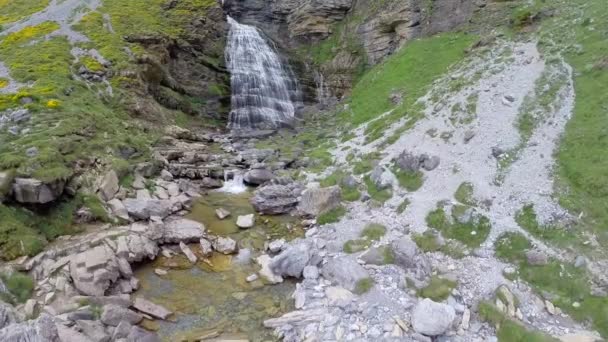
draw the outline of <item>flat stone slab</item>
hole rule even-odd
[[[133,307],[139,311],[159,319],[165,320],[173,313],[162,306],[151,302],[141,297],[137,297],[134,302]]]

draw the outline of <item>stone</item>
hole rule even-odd
[[[269,255],[263,254],[256,258],[256,263],[262,267],[258,274],[271,284],[277,284],[283,282],[283,278],[279,275],[275,274],[272,270],[270,266],[272,259]]]
[[[391,246],[392,248],[396,264],[405,268],[411,268],[416,266],[416,262],[415,257],[419,254],[419,250],[415,242],[410,239],[407,235],[401,238],[392,242]]]
[[[111,210],[114,215],[119,218],[125,220],[129,220],[129,215],[127,210],[122,201],[116,198],[115,198],[111,200],[107,202],[107,203]]]
[[[448,305],[435,302],[427,298],[417,303],[412,312],[412,327],[417,332],[429,336],[436,336],[444,334],[451,326],[456,316],[454,308]]]
[[[57,324],[56,328],[59,340],[59,341],[64,342],[78,341],[87,342],[92,342],[94,341],[82,333],[72,328],[66,326],[62,324]]]
[[[205,233],[205,226],[201,223],[189,219],[181,218],[171,219],[166,221],[164,225],[164,230],[162,240],[165,243],[193,242],[200,241],[200,239],[204,237]]]
[[[178,184],[174,183],[170,183],[166,185],[166,188],[167,192],[170,197],[175,197],[180,195],[180,189]]]
[[[213,247],[211,242],[208,240],[204,238],[201,238],[199,242],[200,246],[201,253],[205,256],[209,256],[211,255],[213,251]]]
[[[136,199],[143,200],[148,200],[152,199],[152,197],[149,190],[147,189],[138,189],[140,190],[136,190]]]
[[[129,214],[137,219],[144,220],[148,219],[153,216],[157,216],[163,218],[167,217],[172,211],[172,203],[168,200],[142,199],[135,199],[129,198],[122,201]]]
[[[148,331],[141,328],[137,326],[132,326],[130,331],[127,337],[127,341],[130,342],[161,342],[160,338],[154,333]]]
[[[329,260],[322,268],[321,271],[322,276],[333,283],[352,291],[356,290],[357,283],[369,277],[368,272],[360,265],[356,261],[349,257],[344,256]]]
[[[246,281],[249,282],[253,282],[259,279],[258,275],[256,274],[252,274],[248,276],[247,275]]]
[[[160,174],[161,179],[168,182],[173,181],[174,178],[172,174],[168,171],[164,169],[163,169]]]
[[[39,154],[39,151],[37,147],[31,147],[27,149],[26,149],[25,153],[27,157],[33,158]]]
[[[120,339],[126,338],[130,332],[132,327],[132,325],[126,321],[121,321],[116,327],[112,335],[112,341],[117,341]]]
[[[106,325],[117,327],[122,321],[125,321],[132,325],[137,324],[143,319],[142,315],[135,312],[124,307],[113,304],[109,304],[104,306],[102,312],[100,321]]]
[[[236,224],[239,228],[244,229],[252,228],[253,227],[255,223],[255,219],[254,214],[249,214],[247,215],[242,215],[238,216]]]
[[[298,203],[298,198],[301,192],[292,186],[277,184],[269,184],[271,185],[266,185],[259,188],[254,192],[254,196],[250,200],[252,205],[257,212],[268,215],[278,215],[287,213],[294,209]]]
[[[106,202],[114,198],[115,194],[119,191],[120,186],[119,185],[119,180],[117,175],[114,170],[110,170],[104,175],[102,179],[98,190],[102,198]]]
[[[465,132],[464,137],[464,142],[465,144],[469,143],[475,136],[477,134],[473,131],[469,130]]]
[[[312,256],[311,254],[310,247],[306,242],[300,242],[291,245],[286,249],[272,259],[270,267],[274,274],[284,277],[286,276],[298,278],[302,276],[303,269],[308,263]]]
[[[516,305],[516,299],[514,295],[510,289],[505,285],[500,285],[496,291],[496,295],[497,307],[501,308],[503,312],[507,315],[511,317],[515,317],[517,308]],[[502,303],[498,303],[499,300]]]
[[[53,201],[63,194],[65,185],[65,181],[60,180],[50,183],[44,183],[40,180],[29,178],[15,178],[12,184],[12,190],[14,199],[19,203],[42,204],[48,203]]]
[[[435,169],[439,166],[440,162],[440,158],[437,156],[434,156],[425,158],[424,159],[422,163],[422,167],[427,171],[431,171]]]
[[[359,257],[365,264],[376,265],[384,265],[392,261],[393,257],[393,253],[389,246],[384,246],[380,247],[374,247],[370,248]]]
[[[536,266],[540,266],[548,264],[548,259],[547,255],[537,250],[532,250],[527,252],[526,252],[525,256],[527,261],[529,265]]]
[[[497,146],[493,146],[491,150],[492,156],[497,159],[499,159],[505,152],[503,149]]]
[[[303,215],[308,216],[317,216],[333,209],[339,206],[341,202],[341,190],[339,186],[333,186],[325,188],[309,188],[302,193],[302,197],[297,207],[298,211]]]
[[[237,252],[237,246],[236,241],[228,237],[218,237],[214,239],[212,243],[214,250],[220,253],[228,255],[229,254],[233,254]]]
[[[141,297],[137,297],[134,302],[133,307],[137,310],[144,313],[159,319],[165,320],[173,313],[164,307],[160,305],[151,302]]]
[[[104,245],[101,245],[75,255],[71,258],[69,267],[70,271],[70,275],[76,288],[83,294],[91,296],[103,296],[112,283],[117,280],[120,275],[118,263],[113,251]]]
[[[278,239],[271,242],[270,242],[268,246],[268,250],[272,253],[276,253],[280,252],[285,245],[286,243],[285,239]]]
[[[258,186],[263,184],[273,179],[274,175],[270,170],[266,169],[253,169],[246,172],[243,179],[245,183],[249,185]]]
[[[80,331],[93,342],[106,342],[110,341],[111,337],[106,331],[105,328],[101,322],[92,320],[80,320],[75,322]]]
[[[402,171],[411,172],[416,172],[420,170],[421,164],[419,157],[407,151],[403,151],[397,158],[395,161],[397,165]]]
[[[319,275],[319,268],[318,270],[317,266],[313,266],[309,265],[309,266],[304,267],[303,272],[303,277],[306,279],[311,279],[313,280],[318,279]]]
[[[146,185],[145,183],[145,179],[141,174],[137,173],[135,173],[134,180],[132,184],[131,185],[134,189],[139,190],[145,189]]]
[[[381,166],[376,166],[373,170],[370,175],[370,179],[378,189],[386,189],[392,187],[392,176],[390,172],[386,170]]]
[[[191,263],[196,263],[198,259],[196,256],[188,246],[184,242],[180,242],[179,245],[181,250]]]
[[[163,269],[158,268],[157,267],[154,271],[155,274],[159,276],[164,276],[168,274],[168,271]]]
[[[325,289],[325,294],[327,298],[329,306],[335,306],[344,307],[351,303],[355,296],[352,292],[342,287],[330,286]]]
[[[0,329],[1,329],[9,325],[17,322],[17,316],[12,306],[11,306],[0,301]],[[28,307],[31,307],[32,309],[25,313],[28,317],[33,317],[33,308],[35,306],[36,300],[31,299],[25,304],[29,303]],[[30,303],[30,301],[34,301],[34,304]],[[27,315],[27,314],[31,311],[31,315]]]
[[[231,214],[229,211],[223,208],[219,208],[215,210],[216,216],[221,220],[222,220],[230,216]]]

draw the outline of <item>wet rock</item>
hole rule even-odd
[[[297,207],[298,211],[304,215],[309,216],[317,216],[333,209],[340,205],[341,199],[341,191],[339,186],[332,186],[325,188],[313,188],[305,190],[302,194],[301,200]]]
[[[181,218],[171,219],[165,222],[163,236],[162,240],[166,243],[193,242],[199,241],[205,235],[205,228],[203,224],[192,220]]]
[[[133,307],[137,310],[144,313],[159,319],[165,320],[173,313],[162,306],[161,306],[151,302],[141,297],[137,297],[134,302]]]
[[[236,241],[230,238],[226,237],[218,237],[212,241],[213,249],[220,253],[228,255],[228,254],[232,254],[236,253],[237,249],[237,246]]]
[[[208,240],[204,238],[201,238],[199,242],[201,250],[201,252],[204,256],[208,256],[212,254],[213,250],[212,243]]]
[[[229,211],[223,208],[219,208],[215,210],[216,216],[221,220],[222,220],[230,216],[231,214]]]
[[[21,203],[42,204],[52,202],[62,195],[65,185],[65,181],[58,180],[51,183],[44,183],[40,180],[29,178],[15,178],[12,187],[14,197],[17,202]]]
[[[172,211],[172,205],[171,201],[167,200],[141,199],[134,199],[130,198],[124,200],[123,203],[129,214],[130,215],[138,219],[144,220],[148,219],[153,216],[157,216],[163,218],[167,217]]]
[[[253,197],[251,199],[251,203],[255,210],[258,212],[269,215],[278,215],[287,213],[294,209],[298,202],[298,196],[300,196],[301,192],[294,184],[287,185],[271,184],[262,187],[256,190]]]
[[[454,308],[448,305],[440,303],[437,303],[427,298],[419,302],[412,311],[412,326],[416,332],[429,336],[436,336],[444,334],[451,326],[456,316]]]
[[[114,170],[111,170],[105,174],[101,180],[100,185],[98,191],[104,201],[108,201],[114,198],[115,194],[119,191],[119,182],[117,174]]]
[[[244,182],[249,185],[259,186],[273,179],[274,175],[270,170],[266,169],[253,169],[244,174]]]
[[[179,245],[181,250],[191,263],[196,263],[198,259],[196,256],[188,246],[184,242],[180,242]]]
[[[132,325],[139,323],[143,319],[142,315],[135,312],[124,307],[113,304],[108,304],[103,307],[103,309],[100,320],[106,325],[117,327],[123,320]]]
[[[274,274],[284,277],[287,276],[298,278],[302,276],[302,273],[305,267],[308,263],[312,255],[311,254],[310,247],[307,243],[301,242],[290,246],[278,255],[273,258],[270,267]]]
[[[244,229],[252,228],[253,227],[255,223],[255,219],[254,214],[249,214],[247,215],[242,215],[238,216],[236,224],[239,228]]]
[[[256,263],[261,266],[261,270],[259,272],[260,276],[267,280],[269,283],[274,284],[282,283],[283,279],[281,276],[274,273],[270,266],[272,261],[271,257],[265,254],[264,254],[256,258]]]
[[[330,260],[329,262],[322,267],[321,273],[324,278],[332,282],[351,291],[355,290],[356,286],[358,282],[369,277],[369,275],[365,269],[354,260],[348,257],[339,257]]]

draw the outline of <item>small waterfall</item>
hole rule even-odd
[[[231,74],[231,84],[232,92],[231,103],[232,107],[229,118],[229,129],[271,129],[294,125],[296,108],[295,103],[299,102],[300,96],[297,83],[289,67],[284,65],[275,50],[255,27],[241,24],[229,17],[230,31],[226,51],[227,66]]]
[[[224,183],[222,187],[218,191],[227,193],[236,194],[242,193],[248,190],[244,182],[244,175],[240,171],[232,170],[233,171],[224,170]]]

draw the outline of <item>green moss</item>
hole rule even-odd
[[[16,303],[23,303],[29,299],[32,295],[35,286],[34,281],[31,277],[23,273],[18,272],[14,272],[10,274],[0,274],[0,278],[4,283],[9,292],[12,296]]]
[[[421,171],[413,172],[402,170],[397,167],[393,167],[392,170],[398,181],[401,186],[410,192],[416,191],[422,187],[424,180],[424,175]]]
[[[461,203],[466,205],[473,206],[477,203],[474,199],[473,195],[474,191],[473,184],[469,182],[463,182],[458,188],[455,194],[454,193],[454,198]]]
[[[365,278],[360,280],[356,283],[355,288],[353,292],[356,294],[361,295],[368,292],[374,285],[374,280],[371,278]]]
[[[441,278],[437,276],[433,276],[427,286],[423,288],[418,291],[418,296],[431,299],[438,302],[447,299],[453,289],[457,287],[457,283],[448,279]]]
[[[407,199],[404,199],[402,203],[397,207],[397,213],[401,214],[406,210],[410,203],[410,200],[406,198]]]
[[[523,325],[509,318],[491,303],[487,301],[480,301],[478,308],[478,312],[482,320],[486,321],[497,327],[497,336],[499,342],[557,342],[557,340],[548,335],[538,331],[533,331],[528,329]]]
[[[364,179],[367,189],[367,191],[371,198],[381,203],[383,203],[390,199],[393,195],[392,193],[392,189],[388,188],[389,189],[379,189],[370,178],[368,175]]]
[[[420,249],[426,252],[432,252],[439,251],[442,247],[438,241],[438,237],[432,230],[428,230],[421,234],[416,234],[412,236],[414,241]]]
[[[338,222],[346,213],[346,209],[341,206],[326,212],[320,215],[317,219],[317,223],[320,225],[328,224]]]
[[[361,233],[361,237],[372,241],[376,241],[381,239],[386,233],[386,227],[380,224],[374,223],[369,223],[371,224],[367,224]]]
[[[343,247],[343,251],[346,253],[351,254],[355,253],[360,252],[367,249],[371,245],[372,241],[365,239],[357,239],[355,240],[349,240],[344,243]]]

